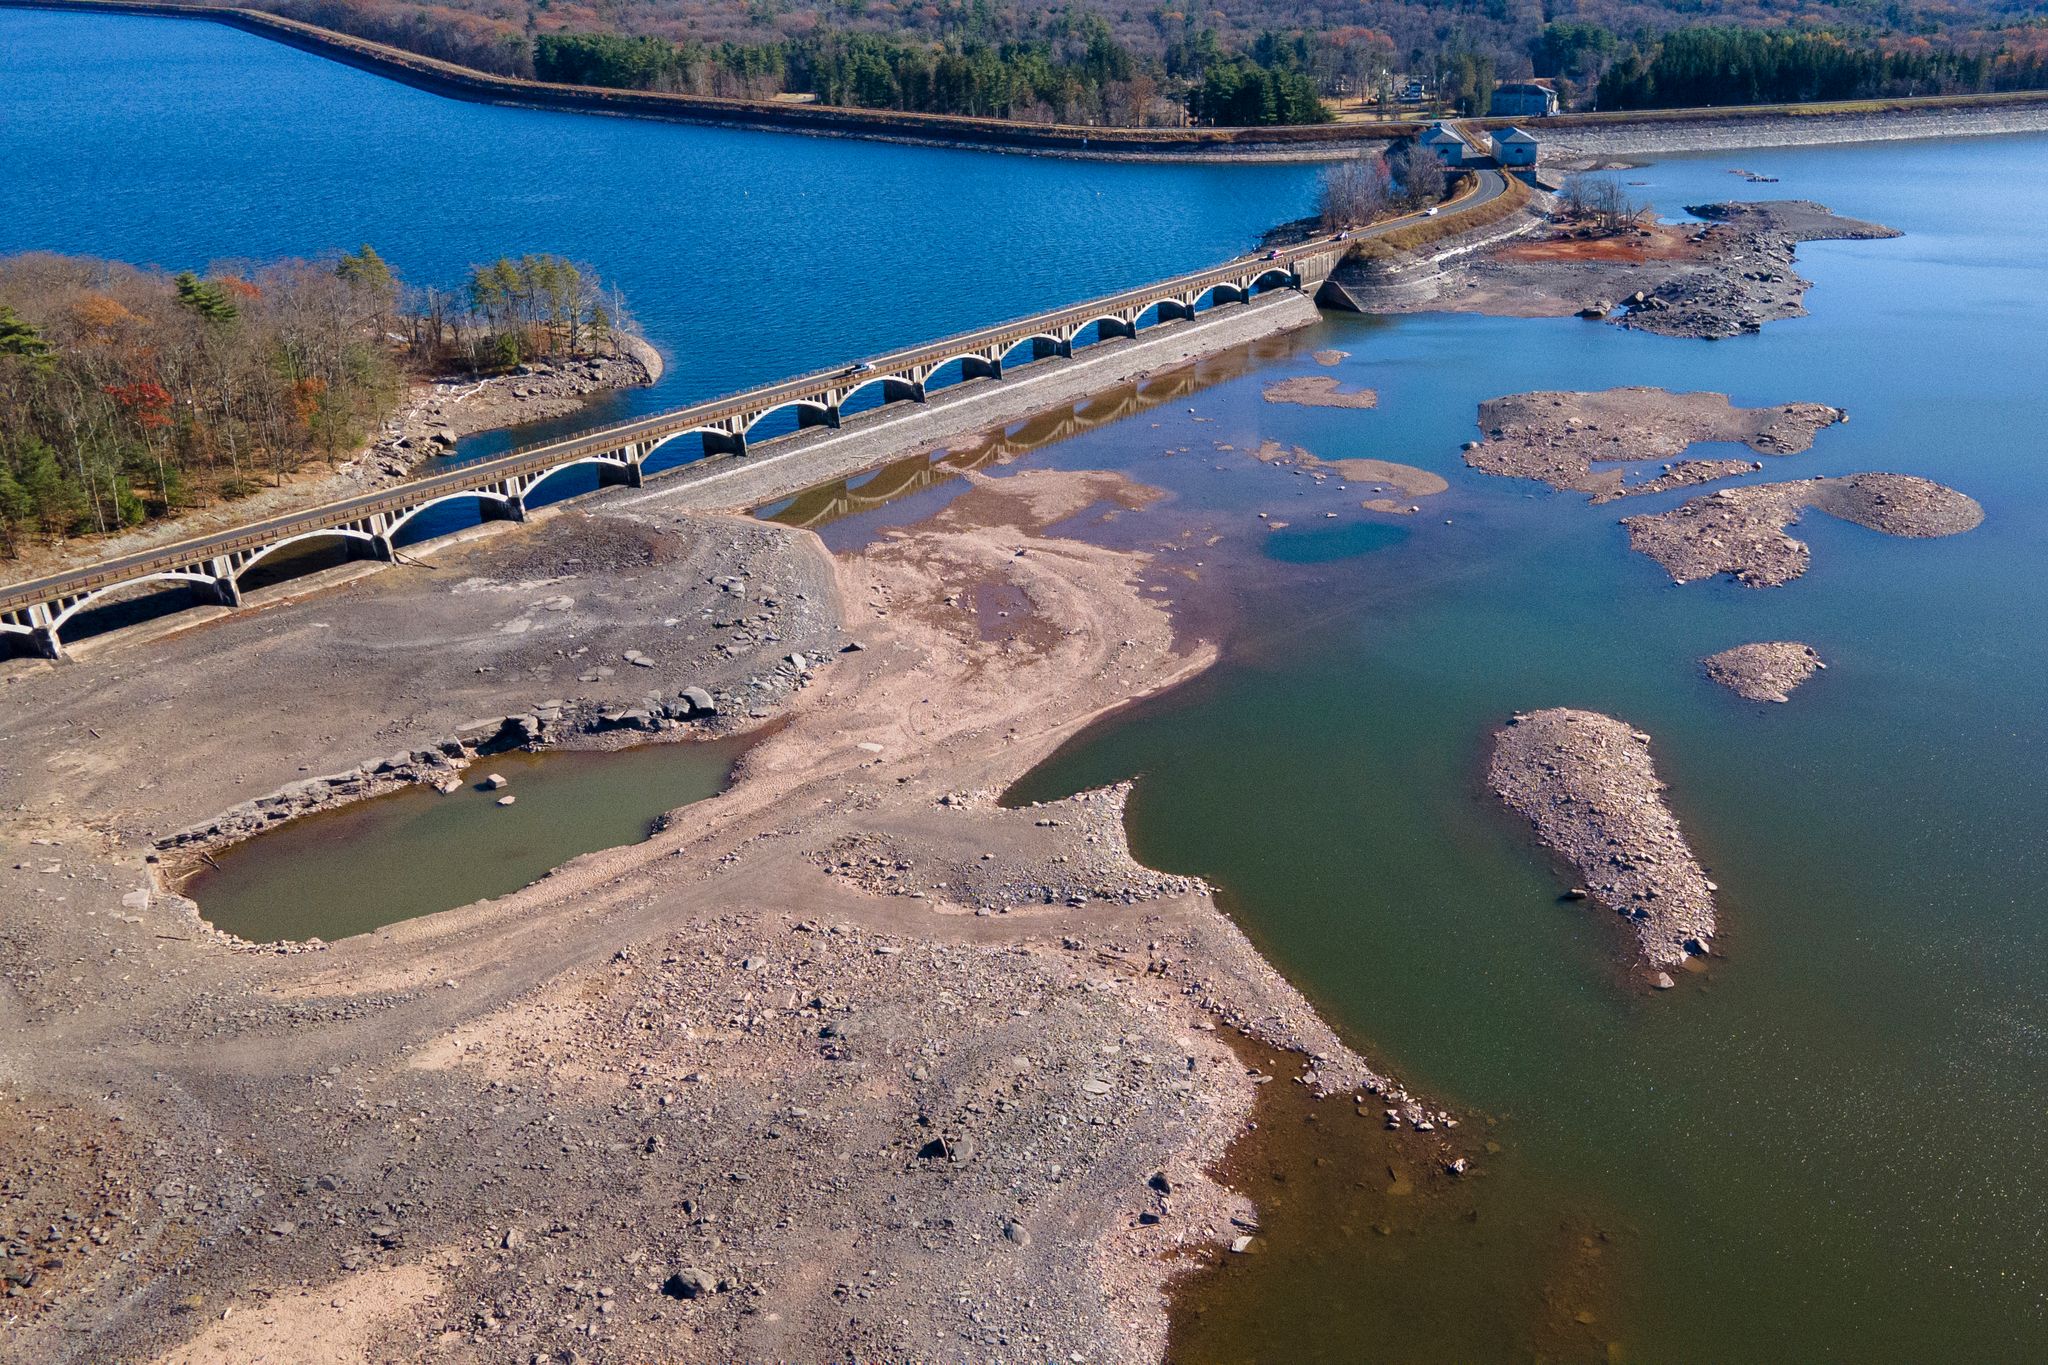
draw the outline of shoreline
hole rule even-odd
[[[934,147],[1100,160],[1317,162],[1348,158],[1413,133],[1421,123],[1279,125],[1270,127],[1154,129],[1031,124],[996,119],[559,85],[491,74],[258,10],[151,0],[0,0],[0,7],[212,21],[439,95],[471,102]],[[1585,157],[2048,131],[2048,90],[1796,105],[1558,114],[1541,121],[1562,150],[1544,157]],[[1486,117],[1459,121],[1480,131],[1511,127],[1515,119]]]
[[[863,414],[836,429],[814,428],[759,445],[746,457],[713,457],[663,473],[642,490],[605,489],[532,508],[526,522],[489,521],[407,547],[407,558],[465,541],[511,534],[571,509],[628,507],[689,492],[685,506],[701,511],[730,511],[750,508],[1007,425],[1054,412],[1123,384],[1314,323],[1320,314],[1305,295],[1284,290],[1204,313],[1194,322],[1162,322],[1134,339],[1113,338],[1088,347],[1075,359],[1050,358],[1001,381],[972,380],[941,390],[924,404]],[[242,611],[290,601],[391,567],[379,561],[356,561],[310,573],[246,594],[242,608],[194,606],[155,622],[76,641],[77,648],[91,653],[137,636],[156,638],[209,624]],[[136,548],[174,541],[196,525],[188,521],[162,530]],[[0,660],[20,667],[32,660]]]
[[[278,484],[236,501],[218,501],[109,535],[68,537],[32,543],[13,559],[2,560],[8,581],[26,580],[177,542],[208,531],[302,510],[417,478],[419,464],[439,453],[452,452],[458,439],[567,416],[600,397],[657,382],[665,366],[657,349],[639,337],[621,336],[623,355],[525,364],[512,373],[467,379],[447,376],[408,379],[405,397],[353,452],[321,469],[303,468]],[[446,411],[482,394],[490,411]],[[530,391],[498,395],[493,389]],[[571,376],[571,369],[593,372]]]
[[[714,1355],[862,1350],[916,1356],[953,1337],[957,1312],[875,1283],[851,1323],[815,1297],[774,1290],[799,1243],[807,1275],[880,1259],[915,1282],[933,1248],[841,1246],[812,1221],[821,1202],[837,1219],[885,1198],[982,1230],[937,1254],[954,1282],[985,1287],[973,1341],[994,1318],[1013,1342],[1156,1357],[1164,1348],[1166,1287],[1187,1247],[1221,1245],[1250,1205],[1203,1175],[1249,1118],[1255,1090],[1215,1032],[1225,1027],[1299,1054],[1315,1085],[1413,1103],[1348,1050],[1202,890],[1150,875],[1128,885],[1119,792],[1002,811],[992,797],[1097,716],[1198,673],[1215,650],[1179,638],[1168,608],[1137,591],[1146,556],[1050,537],[1049,528],[1124,484],[1120,476],[1035,473],[984,479],[932,523],[848,556],[827,557],[810,533],[651,508],[604,522],[703,526],[709,552],[743,527],[789,566],[823,566],[832,582],[797,589],[865,647],[800,681],[726,793],[695,805],[648,841],[580,857],[520,892],[303,951],[235,951],[190,936],[181,899],[122,890],[137,874],[118,799],[96,836],[64,811],[109,809],[114,790],[14,814],[9,836],[51,839],[104,919],[48,897],[48,871],[0,871],[22,900],[24,947],[39,957],[107,935],[150,953],[152,983],[24,981],[13,1065],[19,1091],[85,1105],[89,1094],[158,1094],[157,1073],[192,1098],[175,1132],[130,1101],[111,1108],[155,1156],[135,1155],[139,1186],[180,1189],[246,1223],[222,1181],[245,1169],[277,1192],[249,1233],[170,1207],[150,1209],[105,1245],[108,1256],[214,1230],[215,1248],[174,1275],[154,1255],[116,1264],[85,1248],[78,1263],[128,1288],[104,1309],[68,1293],[37,1321],[98,1353],[152,1356],[203,1324],[164,1311],[176,1294],[244,1308],[281,1273],[353,1295],[373,1276],[434,1270],[442,1300],[364,1314],[356,1325],[395,1350],[476,1300],[518,1301],[506,1278],[649,1252],[638,1230],[651,1212],[600,1163],[535,1176],[503,1166],[513,1197],[572,1212],[592,1249],[503,1233],[502,1193],[474,1188],[460,1154],[431,1140],[403,1166],[410,1187],[441,1190],[394,1221],[404,1236],[323,1223],[317,1185],[292,1195],[287,1171],[331,1168],[340,1151],[383,1147],[340,1107],[256,1150],[228,1135],[267,1129],[332,1057],[347,1086],[439,1112],[452,1139],[513,1144],[530,1102],[500,1098],[543,1082],[554,1134],[569,1143],[619,1130],[611,1076],[650,1066],[665,1085],[717,1094],[718,1131],[745,1141],[700,1158],[742,1172],[769,1200],[756,1214],[685,1173],[664,1178],[721,1213],[654,1254],[723,1285],[684,1328]],[[277,690],[336,665],[274,644],[373,633],[385,610],[440,592],[427,571],[409,571],[297,609],[224,623],[209,639],[166,640],[103,681],[115,693],[176,684],[179,671],[268,655]],[[21,679],[23,713],[56,720],[35,698],[111,713],[96,749],[128,749],[121,776],[179,773],[164,798],[190,810],[242,773],[305,756],[292,731],[250,748],[215,727],[252,696],[195,697],[182,742],[147,741],[142,713],[70,676],[59,691]],[[1003,1084],[1018,1101],[992,1110],[946,1098],[977,1086],[982,1049],[927,1043],[909,1087],[865,1021],[882,1008],[917,1012],[910,1036],[944,1041],[947,994],[991,1003],[972,1017],[976,1037],[1008,1033],[1033,1066]],[[989,907],[937,900],[992,851],[1023,880],[1110,879],[1081,903]],[[802,983],[750,1027],[618,1028],[647,999],[685,1017],[764,973]],[[815,861],[849,832],[877,837],[936,876],[921,896],[883,896]],[[993,642],[932,586],[962,579],[1011,582],[1048,630]],[[775,1185],[829,1155],[836,1132],[876,1125],[887,1139],[854,1186],[792,1205]],[[382,722],[375,689],[301,703],[332,736]],[[450,555],[473,572],[520,554],[535,569],[552,556],[493,540]],[[636,1313],[602,1335],[631,1354],[658,1291],[621,1286]],[[1052,1177],[1026,1162],[1022,1202],[1005,1173],[1022,1143],[1065,1153]],[[469,672],[460,658],[422,659],[425,705],[455,714],[432,674]],[[519,1351],[562,1340],[554,1325],[511,1308]],[[875,1097],[852,1103],[829,1078],[878,1066]],[[1195,1071],[1101,1060],[1119,1049],[1197,1059]],[[31,770],[44,771],[71,728],[27,736]],[[188,1015],[193,993],[254,1004],[205,1023]],[[1160,1219],[1135,1219],[1157,1170],[1176,1190]],[[768,1328],[745,1305],[768,1293],[803,1310]],[[382,1187],[374,1164],[345,1172],[351,1204]],[[266,1314],[220,1313],[195,1344],[241,1341],[219,1325]],[[481,1236],[502,1244],[492,1257],[436,1261]],[[762,601],[791,592],[785,569],[749,586]],[[660,1161],[698,1171],[696,1148],[670,1144]],[[778,1118],[763,1076],[802,1107]],[[70,1009],[115,988],[122,1010]],[[1004,1285],[1040,1285],[1031,1310]],[[233,1165],[202,1155],[227,1142]],[[693,582],[688,563],[655,567]]]

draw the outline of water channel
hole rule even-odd
[[[1061,442],[996,451],[983,467],[1120,468],[1172,495],[1142,512],[1077,520],[1076,534],[1152,549],[1214,534],[1197,591],[1228,634],[1225,662],[1191,685],[1094,726],[1012,795],[1043,798],[1134,775],[1133,844],[1149,863],[1216,881],[1230,910],[1353,1041],[1410,1085],[1471,1115],[1479,1177],[1441,1219],[1348,1206],[1388,1196],[1359,1137],[1343,1174],[1275,1195],[1268,1248],[1208,1275],[1177,1327],[1176,1359],[2033,1360],[2048,1354],[2048,1148],[2038,1137],[2048,1098],[2048,464],[2048,392],[2035,355],[2048,302],[2048,139],[2013,138],[1672,158],[1628,175],[1661,208],[1755,194],[1730,168],[1779,177],[1769,190],[1903,228],[1904,239],[1803,247],[1813,316],[1724,343],[1664,340],[1573,320],[1335,319],[1289,345],[1213,367],[1202,387]],[[1302,208],[1312,176],[1296,168],[1099,166],[721,132],[451,104],[207,25],[0,12],[0,161],[20,170],[0,249],[59,248],[177,264],[373,241],[415,278],[445,278],[499,250],[565,249],[616,276],[675,364],[660,390],[616,400],[641,411],[1204,263]],[[1855,420],[1757,478],[1888,469],[1940,479],[1984,503],[1986,524],[1952,540],[1910,542],[1813,517],[1813,570],[1784,589],[1674,584],[1627,548],[1611,508],[1466,471],[1457,455],[1481,399],[1521,390],[1629,384],[1724,391],[1741,404],[1811,400],[1848,407]],[[1676,809],[1723,890],[1723,957],[1656,997],[1628,986],[1622,936],[1582,907],[1478,783],[1488,731],[1510,711],[1560,703],[1613,711],[1652,733]],[[1365,513],[1358,496],[1245,457],[1262,440],[1425,466],[1452,484],[1413,519]],[[1759,638],[1813,642],[1833,666],[1785,707],[1744,705],[1697,676],[1700,655]],[[1379,390],[1377,410],[1336,412],[1263,402],[1266,383],[1313,372]],[[904,475],[915,499],[824,526],[839,547],[942,506],[959,480]],[[1954,194],[1957,183],[1999,186],[1997,211]]]

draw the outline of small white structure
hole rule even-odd
[[[1417,144],[1434,153],[1446,167],[1455,168],[1463,166],[1471,149],[1465,140],[1445,122],[1440,121],[1433,124],[1417,136]]]
[[[1535,167],[1538,157],[1538,140],[1531,134],[1519,127],[1511,126],[1493,133],[1492,138],[1496,163],[1503,168]]]

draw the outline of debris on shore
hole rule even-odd
[[[1974,499],[1931,480],[1907,475],[1868,472],[1843,476],[1729,488],[1696,497],[1673,510],[1623,519],[1632,547],[1660,562],[1678,584],[1727,573],[1750,588],[1777,586],[1801,577],[1809,564],[1810,547],[1785,532],[1809,507],[1896,537],[1935,538],[1966,532],[1981,523],[1984,510]]]
[[[1725,394],[1705,392],[1677,393],[1645,386],[1593,392],[1528,392],[1488,400],[1479,406],[1479,425],[1484,439],[1467,447],[1463,456],[1470,467],[1495,476],[1535,479],[1561,490],[1589,493],[1594,503],[1704,483],[1761,469],[1760,463],[1740,459],[1675,459],[1696,442],[1739,442],[1762,455],[1785,456],[1809,449],[1818,430],[1848,420],[1844,410],[1806,401],[1761,408],[1736,408]],[[1665,460],[1662,472],[1644,481],[1626,482],[1626,463]]]
[[[1712,655],[1701,661],[1708,678],[1749,701],[1787,703],[1791,692],[1827,666],[1812,646],[1794,640],[1747,643]]]
[[[1585,879],[1584,894],[1631,920],[1646,964],[1659,971],[1682,965],[1688,957],[1707,954],[1716,927],[1714,889],[1663,798],[1650,751],[1650,737],[1614,717],[1585,710],[1554,708],[1517,715],[1496,733],[1488,776],[1490,788],[1511,808],[1528,819],[1545,845],[1578,869]]]
[[[1804,316],[1803,297],[1812,284],[1792,269],[1798,243],[1816,240],[1868,240],[1901,237],[1897,229],[1839,216],[1813,201],[1790,201],[1736,202],[1687,206],[1687,212],[1712,224],[1695,237],[1710,263],[1709,269],[1678,272],[1627,300],[1619,325],[1669,336],[1719,339],[1760,330],[1765,323]]]

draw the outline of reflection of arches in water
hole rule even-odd
[[[1281,338],[1277,344],[1241,348],[1094,395],[1072,407],[1047,411],[984,434],[972,444],[887,464],[875,470],[810,488],[790,500],[755,510],[764,519],[791,526],[813,528],[869,512],[972,471],[1008,462],[1020,456],[1155,409],[1247,372],[1256,361],[1292,354],[1293,344]]]

